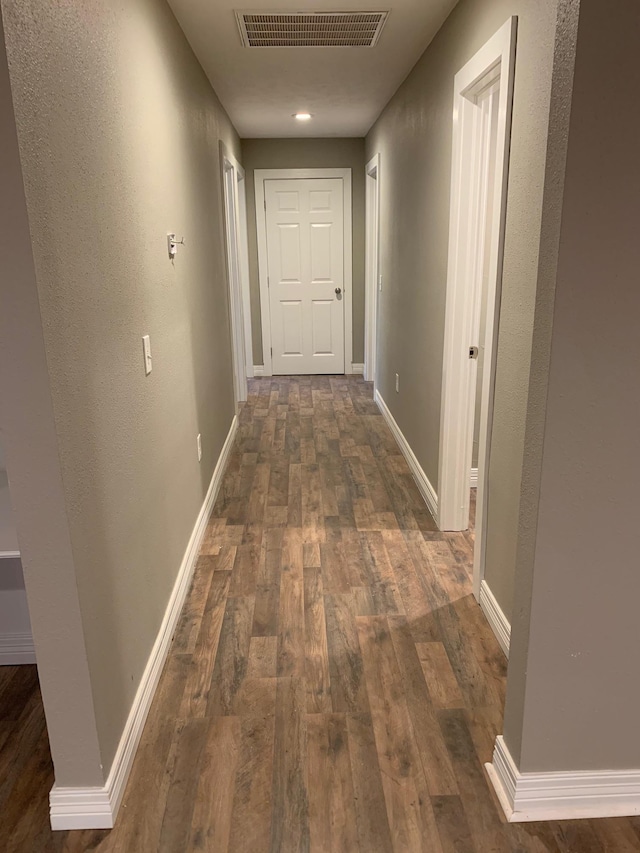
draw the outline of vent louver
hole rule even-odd
[[[243,44],[248,47],[373,47],[378,40],[389,12],[344,12],[326,13],[310,12],[282,13],[258,13],[237,11],[236,14]]]

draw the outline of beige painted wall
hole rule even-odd
[[[61,490],[44,513],[61,513],[68,521],[69,552],[64,566],[75,578],[102,765],[107,773],[164,612],[190,535],[234,413],[221,204],[219,139],[240,159],[239,140],[164,0],[132,0],[126,3],[42,0],[1,0],[24,177],[55,435],[48,449],[61,471]],[[56,554],[47,555],[29,539],[37,532],[27,512],[21,532],[34,597],[43,572],[56,572]],[[27,440],[11,428],[6,447],[10,477],[20,478]],[[63,784],[99,784],[88,748],[84,768],[72,767],[57,780]],[[187,238],[173,265],[168,261],[166,239],[169,230]],[[153,373],[144,376],[141,337],[151,334]],[[35,629],[42,642],[57,629],[53,622]],[[65,714],[73,694],[49,709],[50,714]],[[35,475],[22,489],[23,503],[39,481]],[[203,460],[197,463],[196,434],[202,432]],[[71,712],[65,725],[77,725]]]
[[[0,38],[0,211],[0,250],[3,260],[0,288],[0,428],[6,464],[11,477],[12,500],[16,515],[39,669],[40,685],[48,721],[48,735],[57,778],[61,784],[87,786],[104,784],[78,597],[75,571],[66,513],[33,257],[4,39]]]
[[[352,302],[353,322],[353,363],[364,363],[364,287],[365,265],[365,177],[364,140],[355,138],[345,139],[322,138],[318,139],[246,139],[242,141],[242,155],[247,181],[247,207],[251,292],[252,338],[255,364],[263,364],[255,205],[254,169],[332,168],[352,168],[353,285]]]
[[[491,459],[489,474],[486,578],[507,616],[511,618],[518,529],[518,516],[537,267],[557,0],[461,0],[366,138],[367,159],[380,152],[381,232],[381,268],[384,284],[380,302],[379,389],[434,487],[437,491],[451,165],[453,77],[511,15],[518,15],[517,55],[504,268]],[[400,394],[395,392],[395,373],[400,373]]]
[[[639,415],[637,329],[640,312],[638,224],[640,220],[640,117],[634,105],[640,83],[637,49],[640,38],[640,11],[636,0],[619,0],[615,16],[598,0],[573,1],[564,14],[565,28],[580,7],[572,101],[568,97],[572,61],[570,32],[557,49],[550,150],[567,151],[566,166],[551,161],[545,195],[545,226],[540,255],[549,259],[545,288],[551,297],[539,300],[533,365],[541,396],[546,398],[545,419],[535,423],[535,434],[544,436],[538,473],[537,529],[532,550],[533,572],[519,571],[516,598],[519,617],[514,626],[504,737],[522,771],[640,769],[640,742],[637,736],[639,694],[637,672],[640,644],[637,601],[640,594],[637,535],[640,465],[636,439]],[[570,113],[568,147],[564,142]]]

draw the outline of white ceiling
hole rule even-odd
[[[456,4],[457,0],[350,0],[250,0],[245,4],[237,0],[168,0],[191,45],[241,137],[287,137],[364,136]],[[242,46],[234,11],[391,11],[378,43],[374,48],[246,48]],[[310,112],[314,118],[303,124],[291,118],[294,112]]]

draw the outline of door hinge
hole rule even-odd
[[[267,279],[268,287],[269,289],[270,287],[270,279],[269,275]]]
[[[273,349],[272,347],[270,348],[271,356],[273,356]]]

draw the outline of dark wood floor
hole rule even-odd
[[[505,660],[471,593],[472,534],[440,535],[422,501],[405,462],[372,400],[371,386],[356,378],[305,377],[254,380],[240,419],[239,437],[204,542],[191,590],[145,730],[115,831],[50,833],[47,820],[47,794],[53,780],[35,671],[29,667],[0,669],[0,851],[122,851],[142,853],[301,851],[428,851],[432,853],[623,853],[640,850],[639,819],[506,825],[482,771],[501,727],[506,671]]]

